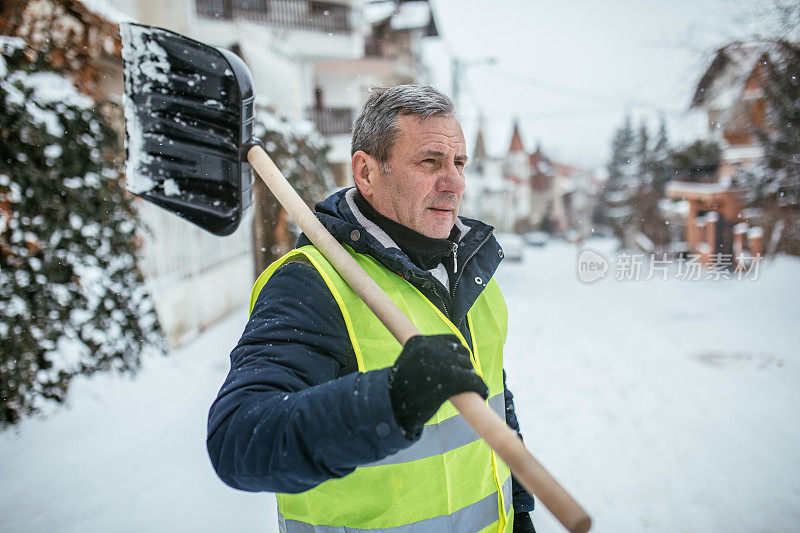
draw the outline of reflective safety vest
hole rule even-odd
[[[362,465],[345,477],[328,480],[309,490],[298,494],[277,494],[280,532],[299,532],[349,533],[354,532],[512,532],[511,474],[508,467],[470,427],[448,400],[426,424],[419,440],[407,448],[374,463]],[[359,371],[363,372],[392,366],[402,348],[386,328],[349,287],[317,249],[309,245],[292,251],[269,266],[257,280],[252,293],[250,307],[251,312],[262,287],[279,267],[288,261],[305,259],[320,273],[340,308],[352,345]],[[507,309],[497,283],[491,279],[466,315],[473,346],[468,346],[475,369],[489,387],[488,405],[505,420],[502,350],[507,331]],[[411,284],[368,255],[356,253],[347,248],[353,257],[424,334],[454,334],[466,345],[466,341],[455,325]]]

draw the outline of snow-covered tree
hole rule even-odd
[[[26,50],[21,39],[1,41],[0,70],[0,427],[41,408],[43,398],[64,401],[72,376],[103,370],[131,371],[138,366],[143,349],[160,346],[160,335],[154,309],[136,265],[136,213],[120,182],[120,138],[90,98],[78,92],[69,81],[48,67],[47,51]]]
[[[672,149],[668,159],[668,166],[675,180],[690,182],[715,182],[717,178],[717,173],[721,160],[721,148],[716,142],[699,140],[687,145]]]
[[[310,207],[337,188],[327,158],[328,147],[324,139],[314,128],[313,123],[303,121],[293,123],[265,109],[259,109],[256,115],[256,135],[264,144],[267,152],[295,189]],[[269,264],[290,250],[299,236],[299,228],[288,220],[286,212],[260,179],[256,179],[254,191],[256,269],[256,275],[260,274]]]
[[[622,125],[616,130],[612,143],[612,150],[611,159],[607,167],[608,177],[603,189],[600,206],[601,214],[601,220],[608,224],[621,243],[625,243],[625,234],[635,214],[631,202],[638,188],[639,166],[636,161],[636,141],[630,115],[626,115]]]
[[[767,81],[764,85],[767,103],[767,126],[758,131],[757,135],[764,149],[763,163],[755,171],[755,193],[750,205],[763,209],[764,215],[763,223],[772,234],[776,225],[780,230],[780,235],[775,235],[779,250],[800,256],[800,45],[784,41],[776,41],[772,60],[765,63]]]
[[[664,197],[665,174],[664,167],[667,163],[668,151],[668,141],[663,117],[655,142],[651,142],[646,123],[643,121],[640,125],[636,141],[636,160],[639,170],[639,178],[633,195],[629,202],[634,214],[633,226],[635,230],[643,234],[653,243],[657,245],[666,245],[668,238],[668,233],[663,216],[659,207],[659,203]]]
[[[666,182],[675,176],[665,120],[662,115],[655,138],[651,138],[646,121],[642,121],[635,132],[629,114],[616,132],[612,144],[612,155],[608,167],[608,179],[604,187],[601,206],[606,222],[623,245],[630,245],[635,233],[642,233],[657,246],[667,244],[668,233],[664,218],[659,208],[659,202],[663,199]]]
[[[649,132],[648,131],[646,122],[642,120],[636,135],[634,149],[635,162],[638,166],[638,180],[640,184],[649,181],[650,177],[650,167],[651,161]]]
[[[659,195],[663,196],[666,183],[672,178],[671,173],[668,167],[669,163],[668,159],[669,155],[670,145],[667,130],[665,117],[662,115],[660,119],[659,126],[651,153],[652,168],[654,188],[659,192]]]

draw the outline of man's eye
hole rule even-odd
[[[455,165],[457,166],[464,167],[466,163],[463,161],[455,161]]]

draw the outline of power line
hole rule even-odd
[[[540,112],[527,112],[509,113],[509,116],[532,119],[553,119],[605,114],[633,107],[653,109],[662,114],[674,117],[686,117],[686,110],[666,108],[662,105],[642,98],[626,99],[611,95],[589,91],[571,86],[547,81],[514,73],[505,69],[486,63],[479,63],[472,66],[488,67],[495,74],[507,79],[561,95],[568,94],[588,102],[603,106],[603,108],[578,111],[571,110]],[[466,68],[460,68],[452,74],[454,88],[458,93],[467,92],[474,102],[480,102],[475,88]],[[469,65],[469,61],[459,59],[455,56],[451,56],[451,65]],[[483,107],[478,103],[478,108]]]
[[[562,110],[538,112],[527,112],[511,111],[491,112],[489,118],[491,120],[502,120],[507,121],[516,118],[520,118],[529,121],[577,118],[589,116],[611,114],[619,114],[619,109],[615,107],[608,107],[601,109],[596,108],[589,110]],[[483,114],[485,118],[488,115],[479,110],[462,112],[459,114],[463,116],[470,115],[478,115]]]
[[[610,104],[619,107],[642,107],[653,108],[661,112],[669,114],[683,114],[684,110],[675,110],[666,108],[662,105],[642,98],[625,99],[618,96],[595,92],[563,84],[551,82],[537,78],[521,75],[499,67],[493,69],[495,73],[508,79],[535,87],[561,95],[566,94],[594,103]]]

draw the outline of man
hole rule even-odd
[[[512,396],[506,389],[501,357],[507,322],[505,306],[493,275],[503,255],[487,224],[458,217],[467,159],[464,137],[450,100],[431,87],[407,85],[373,91],[353,126],[352,167],[356,187],[336,193],[317,206],[317,216],[424,334],[401,347],[303,235],[294,251],[267,268],[253,287],[250,321],[231,357],[231,370],[210,410],[207,447],[215,469],[224,482],[240,490],[277,492],[281,531],[534,531],[529,515],[534,502],[513,479],[505,466],[445,399],[459,392],[473,391],[482,395],[513,429],[518,430]]]

